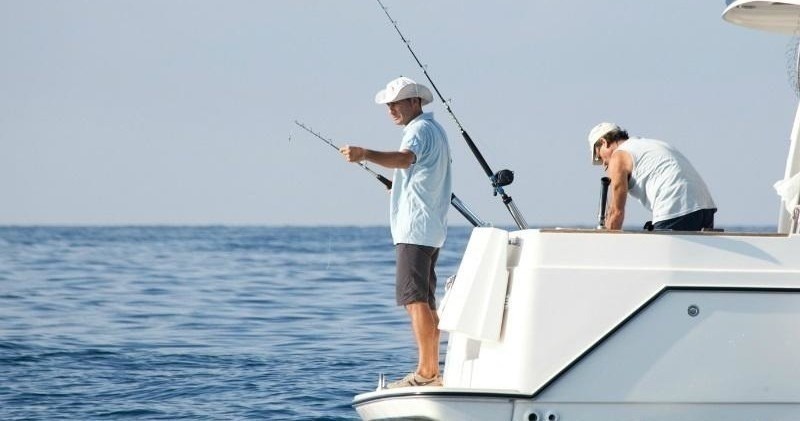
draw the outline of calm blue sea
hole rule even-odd
[[[0,227],[0,420],[101,420],[105,419],[200,420],[260,419],[265,420],[358,420],[350,402],[355,394],[375,389],[379,373],[398,378],[415,367],[416,355],[404,310],[394,305],[394,253],[387,227]],[[468,228],[451,228],[449,239],[439,258],[440,290],[444,279],[455,272],[469,234]]]

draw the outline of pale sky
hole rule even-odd
[[[298,119],[335,141],[384,150],[396,150],[402,132],[372,98],[391,79],[403,75],[430,85],[375,1],[164,0],[0,0],[0,224],[144,224],[387,225],[388,195],[374,178],[293,124]],[[515,171],[516,181],[506,188],[531,226],[595,225],[602,169],[590,165],[587,132],[599,121],[615,121],[632,135],[658,138],[676,145],[702,173],[719,207],[717,225],[774,225],[780,204],[771,185],[782,177],[797,100],[786,75],[789,37],[737,27],[721,20],[724,0],[500,1],[384,1],[438,86],[494,171],[506,168]],[[453,154],[455,193],[483,218],[499,226],[512,226],[512,220],[439,100],[427,107],[447,129]],[[640,226],[649,216],[636,201],[629,201],[626,226]],[[449,223],[462,226],[467,222],[452,211]],[[391,171],[372,166],[390,178]]]

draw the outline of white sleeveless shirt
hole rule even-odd
[[[663,141],[641,138],[631,138],[621,143],[617,150],[626,151],[632,157],[633,167],[629,180],[629,194],[639,200],[652,214],[653,223],[679,217],[701,209],[715,209],[716,206],[705,183],[690,162],[678,151]]]

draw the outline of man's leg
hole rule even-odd
[[[436,281],[434,268],[438,257],[438,249],[433,247],[405,244],[396,244],[397,260],[397,279],[396,286],[397,304],[405,307],[411,320],[411,325],[418,351],[418,364],[416,370],[399,381],[391,383],[387,387],[399,387],[434,384],[441,385],[437,379],[439,372],[439,343],[438,316],[435,311],[436,303],[435,297]]]
[[[411,319],[412,328],[418,348],[418,355],[419,359],[416,372],[420,375],[427,378],[432,378],[439,375],[439,342],[440,332],[438,328],[438,316],[435,310],[432,310],[427,302],[416,302],[406,305],[406,307]]]

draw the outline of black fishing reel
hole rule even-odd
[[[494,175],[493,179],[495,186],[503,187],[509,185],[513,182],[514,178],[514,172],[505,168],[504,170],[499,171]]]
[[[502,187],[509,185],[513,182],[514,178],[514,173],[510,170],[505,169],[499,171],[492,176],[492,183],[495,189],[494,193],[495,197],[499,192],[504,194],[502,191]]]

